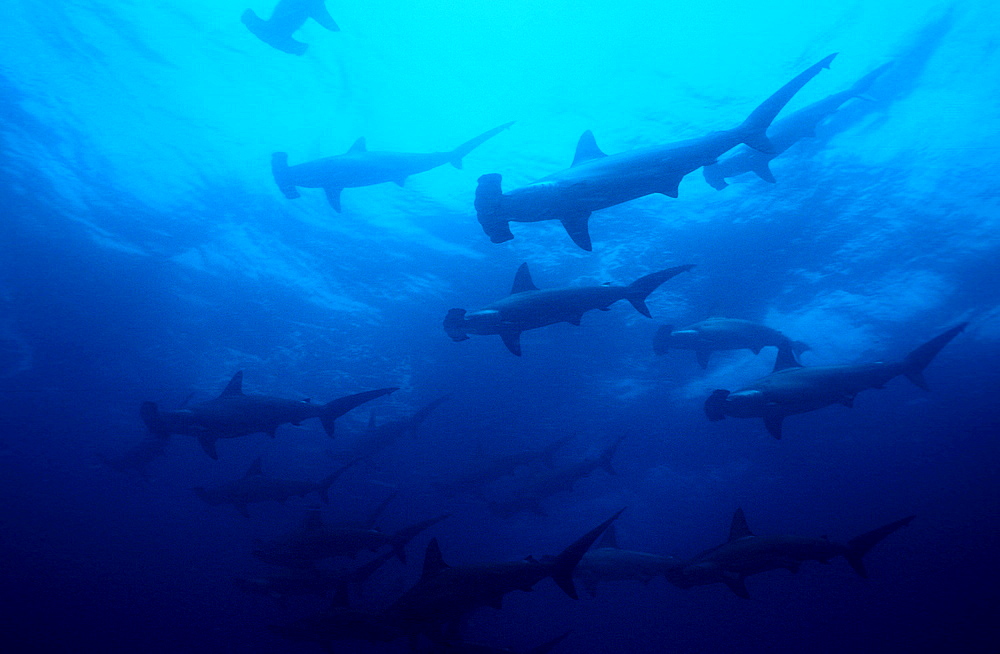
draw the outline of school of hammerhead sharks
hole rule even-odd
[[[501,608],[505,596],[551,578],[568,597],[578,599],[577,582],[593,595],[599,582],[664,578],[682,589],[718,583],[747,598],[746,577],[781,568],[795,572],[806,561],[826,562],[839,556],[865,578],[864,554],[913,519],[910,515],[843,542],[790,535],[758,536],[751,531],[741,509],[733,516],[728,540],[687,560],[618,547],[613,524],[620,510],[553,556],[473,565],[448,565],[435,538],[429,540],[419,581],[380,611],[352,608],[349,594],[394,557],[405,564],[409,542],[449,516],[436,515],[392,533],[375,527],[392,494],[362,522],[334,524],[324,520],[319,509],[309,510],[302,526],[281,539],[260,543],[254,555],[284,572],[236,580],[242,590],[278,598],[313,594],[332,600],[329,609],[271,629],[285,637],[331,649],[342,640],[390,642],[407,637],[413,650],[442,654],[508,652],[512,650],[463,641],[463,620],[480,607]],[[753,110],[740,125],[697,138],[608,155],[600,150],[591,131],[581,135],[571,167],[520,188],[503,191],[499,173],[479,176],[473,207],[485,233],[494,244],[515,238],[509,224],[558,220],[577,247],[592,250],[588,221],[594,212],[657,192],[676,199],[681,179],[700,168],[710,185],[721,190],[731,177],[750,172],[774,184],[769,164],[847,102],[863,96],[887,66],[872,71],[846,90],[829,96],[773,123],[785,104],[836,57],[831,54],[791,79]],[[859,391],[881,388],[900,375],[926,391],[923,371],[940,351],[967,326],[960,323],[918,346],[900,361],[803,367],[797,358],[809,346],[766,326],[741,319],[714,318],[680,329],[661,326],[652,345],[656,354],[690,349],[704,369],[714,351],[777,348],[774,372],[738,390],[715,390],[703,403],[707,419],[758,418],[773,438],[781,438],[786,417],[838,404],[850,407]],[[139,413],[151,433],[142,443],[107,463],[119,469],[142,470],[160,454],[171,434],[194,436],[209,457],[219,459],[218,441],[259,433],[274,436],[279,426],[318,417],[327,435],[333,436],[337,417],[397,389],[383,387],[323,403],[244,393],[242,372],[237,372],[217,398],[174,410],[162,410],[153,402],[144,402]],[[479,310],[451,309],[443,320],[444,332],[457,343],[475,335],[497,335],[513,355],[522,356],[520,333],[561,322],[579,325],[583,314],[625,300],[648,318],[647,297],[668,280],[695,267],[683,264],[646,275],[628,285],[538,289],[526,264],[520,265],[509,295]],[[568,437],[542,448],[485,458],[437,486],[442,495],[480,498],[501,518],[524,511],[544,514],[542,502],[601,468],[610,473],[620,438],[600,454],[565,467],[555,466],[555,456]],[[465,155],[511,126],[511,122],[487,131],[450,151],[426,154],[369,151],[361,138],[344,154],[289,166],[287,153],[272,154],[273,179],[286,199],[298,198],[300,188],[322,188],[331,207],[340,213],[342,189],[392,182],[402,185],[407,177],[448,163],[460,168]],[[210,505],[231,504],[249,518],[248,505],[316,494],[327,504],[331,487],[345,471],[413,432],[448,396],[438,398],[408,418],[376,425],[374,419],[339,469],[318,482],[284,480],[266,475],[258,458],[242,478],[194,491]],[[266,21],[248,9],[241,18],[252,34],[271,47],[292,55],[303,55],[309,47],[292,36],[310,18],[331,31],[340,30],[321,0],[280,0]],[[373,556],[362,565],[327,567],[327,561],[369,552]],[[568,633],[530,650],[537,654],[555,650]],[[486,488],[504,485],[504,499],[489,499]],[[514,475],[526,471],[520,487],[511,488]],[[722,158],[739,145],[749,146]]]

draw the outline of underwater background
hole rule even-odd
[[[377,424],[411,415],[436,397],[449,396],[418,428],[348,470],[334,485],[324,516],[360,519],[394,490],[401,491],[378,521],[388,531],[445,512],[451,516],[414,539],[407,564],[388,561],[353,600],[377,611],[415,583],[431,535],[449,563],[509,561],[554,553],[624,506],[616,531],[623,548],[687,558],[724,541],[734,509],[742,507],[754,532],[847,539],[908,514],[917,518],[865,557],[871,578],[862,580],[841,560],[752,576],[746,601],[719,584],[682,590],[661,579],[602,583],[596,596],[570,600],[549,580],[469,616],[467,639],[523,651],[569,631],[555,652],[1000,652],[1000,420],[996,411],[1000,379],[999,8],[989,1],[773,2],[398,2],[326,3],[341,32],[307,21],[295,36],[310,46],[301,58],[264,45],[239,22],[247,2],[7,1],[0,29],[0,462],[5,651],[206,652],[323,651],[270,630],[330,605],[320,597],[274,599],[244,592],[232,579],[271,572],[251,551],[296,527],[317,496],[250,505],[248,519],[229,506],[209,506],[190,489],[240,478],[258,456],[266,472],[288,479],[319,480],[354,455],[373,409]],[[499,171],[510,188],[566,168],[584,129],[609,153],[695,137],[735,125],[790,77],[834,51],[838,57],[794,97],[780,117],[846,88],[883,63],[892,67],[771,165],[776,185],[746,173],[716,191],[698,170],[684,178],[678,199],[655,194],[598,212],[591,218],[593,253],[576,248],[556,222],[513,225],[515,240],[493,245],[477,223],[473,200],[478,176]],[[955,323],[971,323],[927,368],[928,393],[901,379],[859,395],[852,409],[836,405],[787,419],[782,440],[771,439],[758,420],[707,421],[701,405],[714,388],[736,389],[771,372],[775,350],[717,353],[705,371],[686,350],[655,356],[651,343],[659,325],[687,325],[714,316],[753,319],[810,344],[806,366],[894,360]],[[150,438],[138,412],[144,400],[172,409],[215,397],[240,369],[245,391],[320,402],[378,387],[401,389],[341,417],[332,441],[314,421],[220,442],[218,462],[204,455],[195,438],[177,434],[138,465],[105,465]],[[504,296],[523,261],[540,288],[627,283],[656,269],[697,264],[649,296],[650,321],[625,304],[522,335],[523,357],[512,356],[495,336],[452,343],[440,326],[450,307],[478,308]],[[270,154],[285,150],[294,163],[340,154],[363,135],[372,151],[441,152],[509,120],[516,123],[469,154],[461,170],[445,165],[396,183],[345,189],[338,214],[315,188],[286,201],[271,178]],[[612,476],[600,469],[544,502],[544,514],[495,515],[481,498],[439,490],[476,462],[569,439],[555,456],[560,465],[594,456],[622,435]],[[340,641],[334,652],[408,652],[404,638],[388,644]],[[494,483],[492,493],[533,474],[530,466]]]

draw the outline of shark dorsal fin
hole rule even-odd
[[[347,152],[350,153],[354,153],[367,152],[366,140],[365,137],[359,137],[352,145]]]
[[[323,524],[321,512],[318,510],[310,510],[306,515],[303,522],[303,529],[306,531],[315,531],[323,528]]]
[[[374,430],[376,427],[376,415],[375,410],[371,410],[369,415],[368,428],[370,430]]]
[[[258,475],[263,475],[262,468],[262,461],[261,457],[257,457],[250,466],[246,472],[245,477],[257,476]]]
[[[578,142],[572,166],[576,166],[587,161],[599,158],[603,158],[607,156],[598,146],[591,130],[587,130],[581,136]]]
[[[220,397],[239,395],[243,394],[242,389],[243,371],[237,371],[231,379],[220,395]]]
[[[773,372],[779,372],[791,368],[800,368],[804,366],[796,359],[793,349],[789,343],[780,345],[778,351],[774,367]]]
[[[527,263],[522,263],[516,272],[511,291],[511,295],[528,291],[533,291],[538,289],[533,282]]]
[[[436,537],[430,540],[427,547],[422,572],[421,579],[429,578],[450,567],[443,561],[443,557]]]
[[[742,508],[738,508],[734,514],[732,521],[728,540],[731,542],[743,538],[754,535],[749,528]]]
[[[617,539],[615,525],[611,524],[603,534],[601,538],[595,546],[598,549],[603,549],[607,548],[616,549],[620,549]]]

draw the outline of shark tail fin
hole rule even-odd
[[[451,394],[446,394],[432,401],[416,412],[409,421],[408,429],[412,435],[416,435],[416,431],[421,423],[439,406],[450,398]]]
[[[736,128],[742,142],[754,149],[766,153],[774,153],[775,149],[766,135],[766,130],[777,115],[798,91],[824,68],[828,68],[836,53],[834,53],[813,65],[792,79],[758,106],[740,126]]]
[[[287,199],[295,199],[301,197],[291,177],[288,162],[288,155],[284,152],[276,152],[272,153],[271,162],[272,175],[279,189]]]
[[[393,387],[369,391],[347,396],[333,400],[324,405],[320,418],[324,429],[329,437],[334,437],[335,420],[354,408],[369,401],[396,391],[399,388]]]
[[[477,218],[483,230],[493,243],[500,243],[512,240],[514,236],[510,229],[508,220],[503,217],[501,204],[503,195],[501,183],[503,177],[497,173],[491,173],[480,176],[478,180],[474,204],[477,214]]]
[[[849,541],[847,545],[847,551],[844,556],[853,569],[863,578],[867,578],[868,574],[862,560],[865,554],[885,538],[902,527],[908,525],[916,517],[912,515],[888,524],[861,535]]]
[[[708,166],[703,167],[703,176],[708,184],[717,190],[721,190],[725,188],[729,185],[725,178],[721,168],[718,164],[713,164]]]
[[[683,272],[689,271],[695,267],[692,263],[686,265],[678,266],[646,275],[633,282],[626,288],[625,297],[639,313],[647,317],[652,317],[645,303],[646,298],[663,283],[675,276]]]
[[[722,389],[715,389],[704,404],[704,410],[706,415],[709,420],[715,422],[723,420],[726,416],[725,413],[725,400],[730,395],[730,391]]]
[[[317,484],[317,491],[323,503],[328,505],[329,501],[329,490],[335,481],[354,465],[362,459],[356,458],[336,470]]]
[[[657,331],[654,337],[653,346],[654,353],[657,355],[666,355],[669,351],[669,344],[670,336],[674,330],[674,325],[662,325]]]
[[[965,329],[968,323],[964,322],[955,326],[918,347],[909,353],[905,358],[902,365],[904,375],[914,384],[923,390],[930,390],[923,376],[923,371],[941,350],[946,345],[956,336]]]
[[[626,436],[622,435],[603,452],[599,460],[599,464],[607,473],[614,475],[618,475],[612,464],[612,460],[618,448]]]
[[[157,404],[148,400],[142,404],[140,408],[140,415],[150,433],[157,437],[164,439],[169,438],[170,434],[158,410]]]
[[[487,131],[460,145],[449,153],[449,161],[455,168],[459,169],[463,168],[462,159],[472,151],[486,141],[512,126],[515,121],[511,121]]]
[[[390,543],[393,553],[402,563],[406,564],[406,557],[405,546],[414,538],[428,528],[450,516],[450,514],[444,514],[419,522],[404,528],[395,533],[392,537]]]
[[[626,509],[622,508],[610,518],[599,525],[574,542],[552,560],[552,571],[551,575],[556,584],[572,599],[579,599],[573,580],[573,574],[578,563],[589,549],[604,532],[620,515]]]

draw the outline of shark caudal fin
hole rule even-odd
[[[428,528],[449,517],[452,514],[445,514],[405,527],[397,532],[391,537],[390,544],[393,553],[402,563],[406,564],[406,556],[405,547],[411,540]]]
[[[515,121],[511,121],[487,131],[460,145],[449,153],[449,161],[455,168],[459,169],[463,168],[462,159],[473,150],[485,142],[513,125]]]
[[[687,264],[653,273],[640,278],[626,287],[625,298],[643,315],[650,318],[652,317],[645,303],[646,298],[663,283],[675,276],[683,272],[689,271],[696,266],[692,264]]]
[[[362,459],[356,458],[335,471],[321,481],[317,485],[317,492],[323,504],[329,504],[329,490],[335,481],[354,465]]]
[[[740,140],[750,147],[761,152],[768,153],[774,152],[774,148],[766,134],[766,130],[780,111],[797,92],[823,69],[828,68],[836,53],[834,53],[810,67],[792,79],[758,106],[740,126],[736,128],[740,133]]]
[[[295,199],[301,197],[291,177],[288,162],[288,155],[284,152],[274,152],[271,157],[271,163],[272,175],[279,189],[287,199]]]
[[[912,515],[888,524],[861,535],[849,541],[847,545],[847,552],[843,555],[853,569],[863,578],[867,578],[868,574],[862,560],[865,554],[885,538],[902,527],[909,525],[915,516]]]
[[[509,227],[509,221],[502,216],[502,175],[495,173],[479,176],[476,192],[474,205],[477,213],[477,218],[483,230],[493,243],[500,243],[512,240],[514,236]]]
[[[623,508],[611,517],[587,533],[569,546],[553,559],[551,576],[557,585],[572,599],[579,599],[573,580],[573,574],[577,565],[583,556],[604,532],[621,514],[625,509]]]
[[[347,396],[333,400],[324,405],[322,413],[320,417],[322,425],[328,436],[334,437],[335,420],[354,408],[369,401],[396,391],[399,387],[393,387],[369,391]]]
[[[715,389],[704,404],[704,410],[706,415],[709,420],[714,422],[723,420],[726,416],[725,411],[725,404],[726,398],[730,395],[730,391],[723,389]]]
[[[407,428],[410,433],[415,436],[418,428],[427,417],[439,406],[450,398],[451,394],[446,394],[432,401],[416,412],[410,419]]]
[[[657,331],[654,337],[653,346],[653,350],[656,355],[666,355],[669,351],[669,347],[670,337],[674,330],[674,325],[662,325]]]
[[[956,336],[965,329],[968,323],[964,322],[939,335],[910,352],[903,360],[902,367],[904,376],[921,389],[930,390],[923,376],[923,371],[942,349]]]
[[[603,452],[599,460],[599,466],[612,475],[618,475],[612,464],[612,460],[623,440],[625,440],[626,436],[622,435]]]

